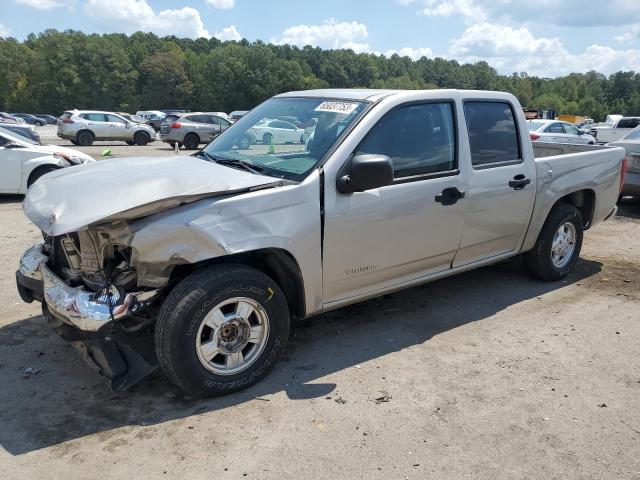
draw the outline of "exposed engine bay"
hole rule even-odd
[[[104,234],[97,231],[83,230],[54,237],[44,234],[45,243],[42,251],[52,259],[54,271],[71,286],[82,286],[94,292],[100,292],[110,288],[112,295],[121,296],[122,293],[135,289],[137,281],[137,273],[130,267],[131,257],[131,248],[124,245],[115,244]]]

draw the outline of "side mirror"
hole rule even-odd
[[[578,134],[580,135],[584,135],[584,132],[580,130],[578,130]]]
[[[342,194],[348,194],[386,186],[392,184],[394,180],[394,171],[393,164],[390,158],[384,155],[370,154],[363,154],[352,157],[351,161],[347,163],[340,172],[336,184],[337,191]]]

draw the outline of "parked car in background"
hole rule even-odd
[[[167,115],[163,112],[156,110],[152,111],[139,111],[135,114],[142,117],[147,124],[153,127],[156,132],[160,130],[161,125]]]
[[[292,321],[522,255],[528,273],[541,281],[557,282],[570,274],[579,259],[584,231],[613,215],[624,172],[624,149],[581,145],[530,143],[528,127],[517,99],[511,94],[490,91],[337,89],[284,93],[264,102],[195,155],[105,160],[71,174],[54,173],[30,189],[22,206],[26,215],[43,233],[44,243],[30,248],[22,256],[16,276],[18,291],[25,302],[40,301],[46,322],[73,341],[85,360],[110,380],[114,389],[129,386],[155,370],[155,358],[168,378],[192,396],[224,395],[249,386],[264,378],[286,348]],[[296,143],[267,154],[261,144],[239,153],[236,146],[246,129],[257,128],[265,117],[294,113],[300,118],[318,117],[312,150]],[[142,346],[157,351],[151,366],[135,349]],[[151,326],[154,333],[126,337],[125,332],[140,332]],[[362,328],[363,342],[370,332]]]
[[[46,114],[34,114],[35,117],[45,120],[46,124],[56,124],[58,119],[55,116]]]
[[[567,122],[552,120],[530,120],[527,122],[532,142],[533,141],[556,143],[585,144],[595,145],[596,141],[594,137],[581,131],[575,126]]]
[[[246,110],[236,110],[238,111],[233,111],[229,114],[229,118],[233,121],[237,121],[238,120],[248,113],[248,111]]]
[[[0,112],[0,123],[5,123],[22,124],[26,123],[23,118],[16,117],[5,112]]]
[[[40,126],[42,126],[46,124],[46,120],[42,119],[30,114],[20,113],[11,113],[12,116],[23,119],[26,123],[33,125]]]
[[[0,127],[4,129],[36,142],[39,143],[41,142],[41,138],[38,132],[32,127],[30,125],[24,124],[0,123]]]
[[[630,132],[635,128],[640,125],[640,117],[623,117],[618,120],[610,127],[601,126],[592,128],[592,132],[596,139],[597,143],[608,143],[616,141],[620,139]]]
[[[74,165],[78,165],[95,161],[89,155],[69,148],[51,145],[42,145],[0,127],[0,193],[5,193],[23,194],[36,181],[45,174],[58,169]]]
[[[231,122],[225,118],[213,113],[207,112],[196,112],[184,114],[168,114],[161,126],[160,135],[161,140],[168,143],[173,147],[177,144],[190,150],[197,149],[200,144],[204,143],[208,143],[224,131],[231,126]]]
[[[264,144],[270,144],[272,141],[276,144],[293,143],[299,143],[304,144],[305,142],[304,134],[306,129],[300,128],[287,121],[275,119],[276,120],[266,120],[256,125],[252,129],[256,136],[257,140]]]
[[[112,112],[81,110],[70,110],[63,113],[59,120],[57,133],[58,137],[70,140],[73,144],[85,146],[90,145],[95,141],[112,140],[123,141],[130,145],[144,145],[155,140],[155,131],[151,126],[141,123],[132,122]]]
[[[640,126],[634,129],[619,140],[614,142],[609,143],[609,146],[621,147],[625,149],[627,161],[627,171],[621,193],[621,196],[632,196],[636,197],[640,196]]]

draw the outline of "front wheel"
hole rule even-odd
[[[188,393],[199,396],[215,396],[243,389],[262,379],[274,365],[287,343],[290,319],[286,299],[277,284],[269,277],[257,270],[243,265],[224,264],[195,272],[181,281],[165,299],[156,325],[155,338],[156,353],[161,367],[170,380]]]
[[[143,146],[147,145],[150,141],[151,140],[150,135],[145,132],[137,132],[134,136],[134,141],[135,145],[139,146]]]
[[[552,209],[541,231],[537,241],[533,249],[525,254],[525,264],[530,274],[536,278],[545,281],[554,281],[564,278],[573,268],[579,257],[583,238],[583,219],[579,210],[572,205],[562,204]]]

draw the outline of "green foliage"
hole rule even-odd
[[[272,45],[261,42],[221,42],[215,38],[194,40],[171,37],[160,38],[151,33],[89,35],[76,31],[49,30],[37,35],[32,34],[23,43],[11,38],[0,39],[0,104],[0,110],[60,113],[69,108],[87,108],[134,111],[141,109],[176,108],[210,111],[227,111],[249,108],[280,92],[313,88],[372,88],[417,89],[447,88],[501,90],[514,93],[524,107],[554,109],[559,113],[585,115],[601,121],[609,113],[640,115],[640,75],[633,72],[617,72],[608,78],[596,72],[569,75],[553,79],[532,77],[523,72],[500,76],[486,61],[462,65],[452,60],[423,57],[416,61],[396,55],[389,57],[371,54],[357,54],[350,50],[324,50],[308,46],[301,49],[287,45]]]

